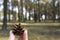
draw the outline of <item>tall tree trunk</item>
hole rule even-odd
[[[40,9],[39,0],[38,1],[38,19],[40,23]]]
[[[27,1],[28,0],[25,0],[25,10],[26,8],[25,17],[25,21],[27,21],[27,3],[26,5]]]
[[[16,12],[14,12],[13,15],[13,21],[16,22]]]
[[[12,7],[12,16],[13,14],[13,5]],[[14,21],[13,18],[12,21]]]
[[[55,17],[56,12],[55,14],[56,7],[55,9],[55,0],[53,0],[53,19],[54,23],[56,18]]]
[[[59,19],[60,13],[60,9],[59,9],[60,7],[60,3],[58,1],[58,8],[57,6],[58,12],[58,20],[60,23],[60,17]]]
[[[10,21],[10,9],[9,11],[9,23]]]
[[[20,18],[21,20],[20,12],[20,8],[18,6],[18,19],[19,23],[21,21]]]
[[[25,11],[25,16],[24,20],[27,21],[27,5],[25,5],[26,13]]]
[[[30,13],[30,9],[29,12],[29,22],[30,20],[30,15],[31,17]]]
[[[18,1],[18,22],[22,21],[19,19],[21,19],[20,12],[20,3]]]
[[[7,28],[7,0],[4,0],[4,5],[3,3],[4,7],[4,16],[3,23],[2,30],[6,30]]]
[[[16,11],[13,11],[13,9],[15,5],[15,0],[14,0],[12,6],[12,10],[13,18],[13,22],[16,22]]]
[[[12,2],[12,16],[13,14],[13,10],[14,6],[13,8],[14,3],[13,5],[14,1],[14,0]],[[13,18],[12,21],[15,21],[13,19],[15,18]]]
[[[38,19],[40,23],[40,9],[38,13]]]
[[[20,10],[21,16],[20,14],[21,18],[22,23],[24,19],[23,18],[23,0],[20,0],[21,9]]]
[[[34,21],[37,22],[37,17],[36,8],[34,8]]]

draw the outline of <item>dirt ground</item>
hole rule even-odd
[[[28,40],[60,40],[60,27],[59,26],[57,27],[49,27],[51,26],[47,27],[48,26],[44,27],[41,27],[43,26],[37,27],[39,26],[35,27],[34,26],[32,27],[25,27],[28,31]],[[4,33],[1,29],[0,32],[0,40],[8,40],[9,35],[9,31],[12,29],[8,28],[10,30],[8,30],[5,32]],[[17,40],[17,36],[16,35],[16,40]]]

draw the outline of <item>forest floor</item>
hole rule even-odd
[[[60,40],[60,26],[55,27],[57,26],[54,27],[52,26],[48,26],[42,27],[43,26],[38,27],[37,25],[37,27],[33,26],[28,26],[30,27],[25,27],[28,31],[28,40]],[[9,36],[9,32],[12,28],[9,27],[8,30],[7,29],[4,33],[1,29],[0,32],[0,40],[8,40]],[[16,35],[16,40],[17,40],[17,36]]]

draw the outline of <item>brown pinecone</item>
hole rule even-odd
[[[15,26],[18,26],[14,29],[13,30],[14,35],[20,35],[18,36],[23,35],[24,31],[22,27],[21,29],[21,25],[19,24]]]

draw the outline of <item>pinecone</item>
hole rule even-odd
[[[20,35],[18,36],[23,35],[24,32],[23,27],[22,29],[20,24],[16,25],[17,26],[14,30],[13,28],[13,34],[16,35]]]

